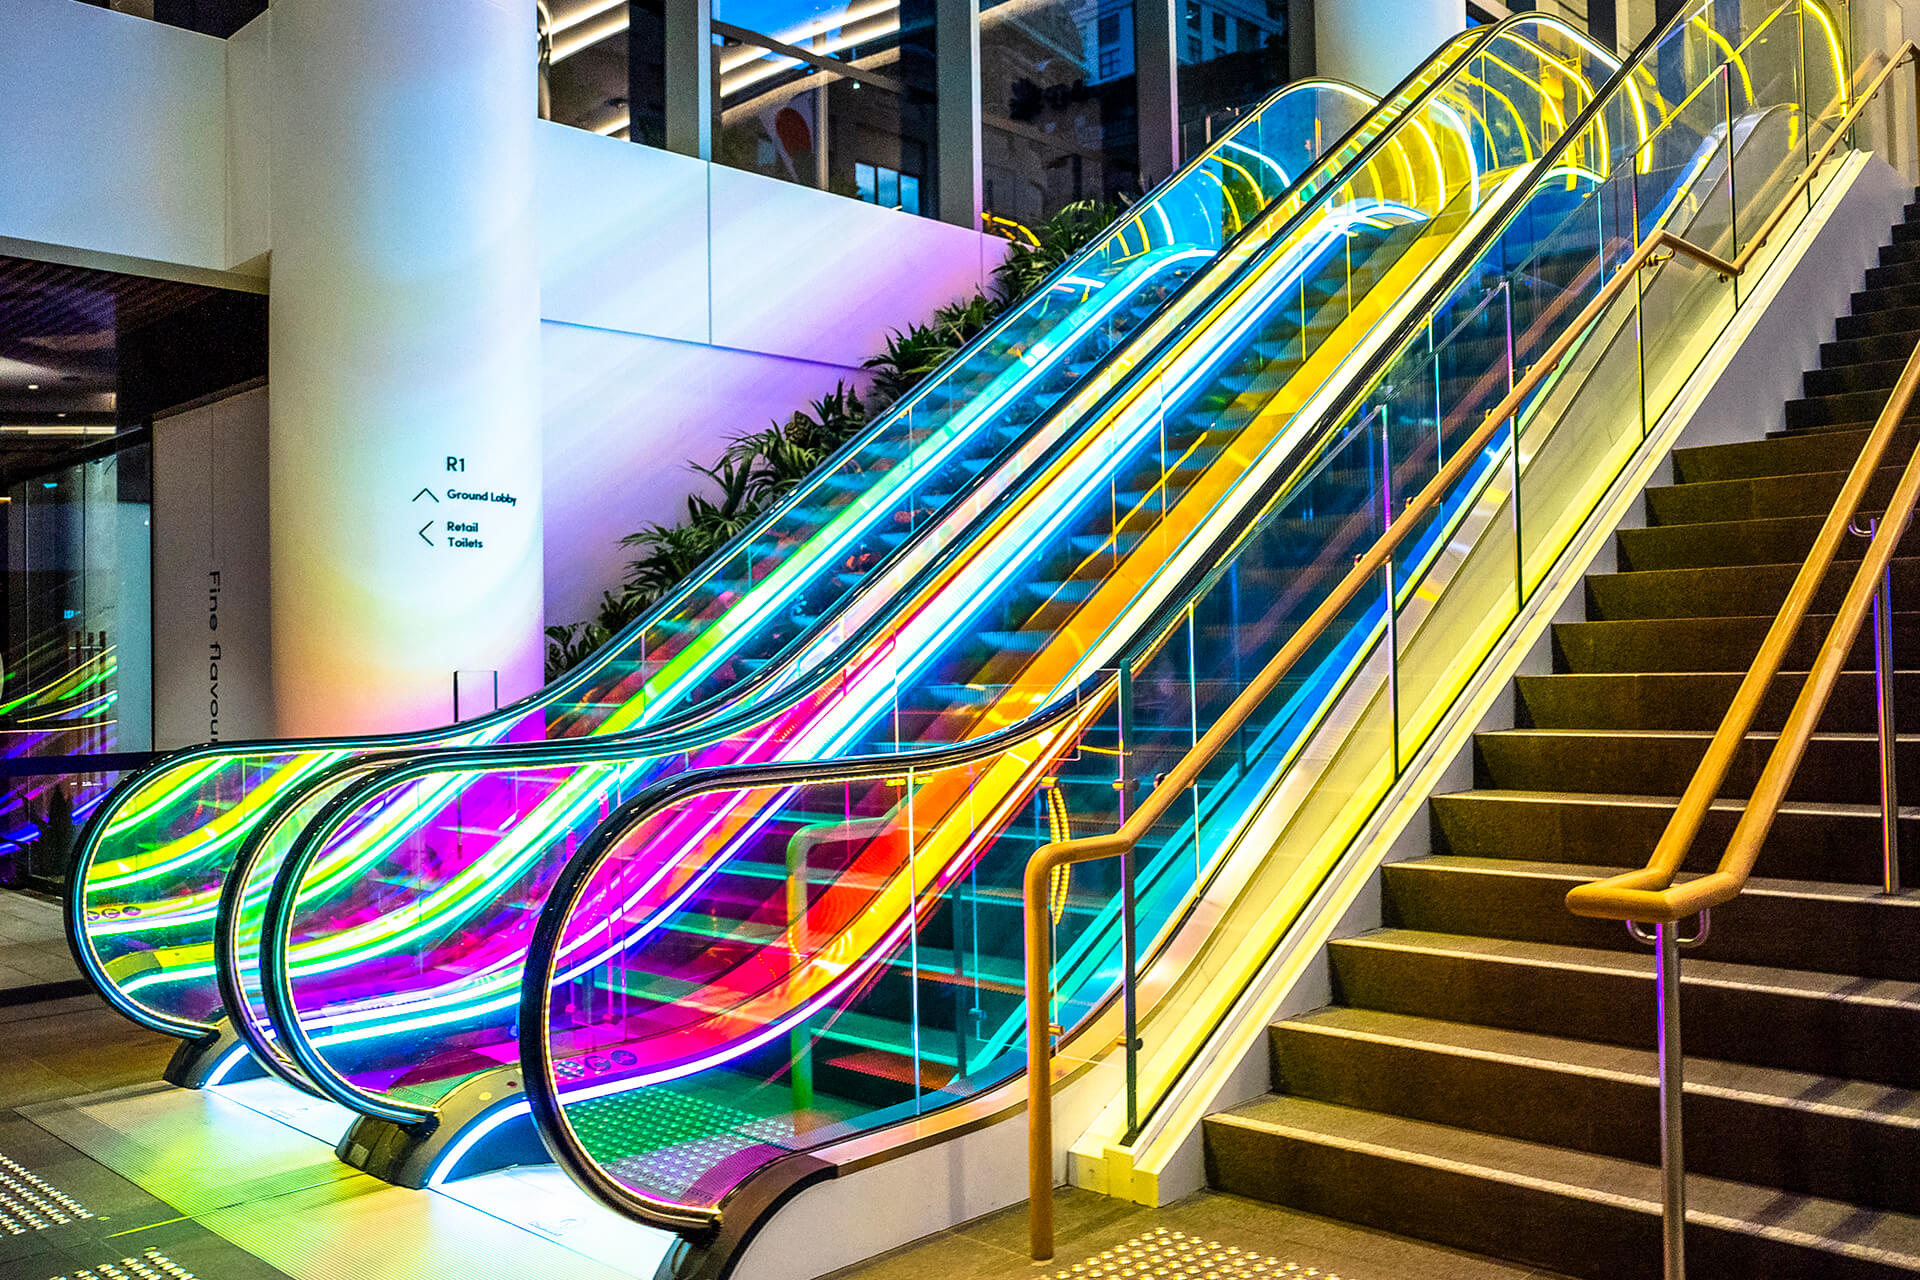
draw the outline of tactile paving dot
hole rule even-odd
[[[198,1280],[197,1276],[156,1250],[149,1249],[138,1257],[127,1257],[115,1262],[106,1262],[51,1278],[51,1280]]]
[[[0,1154],[0,1237],[15,1236],[65,1225],[94,1217],[81,1204],[3,1154]]]
[[[1142,1280],[1158,1280],[1162,1277],[1205,1277],[1223,1280],[1252,1280],[1269,1277],[1319,1278],[1323,1280],[1340,1280],[1336,1274],[1318,1268],[1272,1258],[1190,1236],[1163,1227],[1126,1242],[1084,1262],[1054,1273],[1053,1280],[1069,1280],[1073,1277],[1133,1277]]]

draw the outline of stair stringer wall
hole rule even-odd
[[[1472,787],[1474,734],[1515,726],[1515,677],[1552,671],[1551,623],[1585,620],[1584,578],[1615,568],[1615,530],[1645,526],[1645,489],[1671,483],[1676,448],[1758,439],[1784,426],[1784,404],[1800,394],[1803,371],[1819,366],[1819,345],[1834,338],[1834,316],[1846,314],[1851,294],[1862,287],[1887,224],[1898,221],[1912,184],[1876,156],[1856,152],[1837,162],[1841,169],[1754,287],[1756,291],[1589,519],[1499,646],[1285,937],[1242,991],[1219,997],[1228,1010],[1196,1064],[1133,1147],[1120,1146],[1119,1103],[1110,1104],[1070,1148],[1069,1180],[1077,1186],[1153,1206],[1169,1203],[1205,1185],[1202,1117],[1262,1095],[1271,1089],[1267,1026],[1332,1002],[1327,943],[1382,927],[1380,866],[1432,853],[1426,809],[1430,795]]]

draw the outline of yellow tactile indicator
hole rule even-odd
[[[0,1154],[0,1236],[20,1235],[94,1217],[83,1206],[7,1156]]]
[[[52,1280],[197,1280],[195,1274],[183,1268],[156,1250],[149,1249],[140,1256],[124,1258],[117,1262],[104,1263],[52,1278]]]
[[[1073,1277],[1135,1277],[1141,1280],[1159,1280],[1163,1277],[1208,1277],[1223,1280],[1254,1280],[1269,1277],[1314,1277],[1323,1280],[1341,1280],[1335,1273],[1289,1261],[1282,1261],[1161,1227],[1121,1244],[1093,1258],[1055,1273],[1052,1280],[1069,1280]]]

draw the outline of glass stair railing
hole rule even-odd
[[[629,1215],[708,1239],[757,1179],[806,1176],[836,1144],[909,1122],[919,1143],[940,1115],[987,1117],[1013,1099],[979,1103],[1026,1070],[1022,874],[1040,846],[1113,831],[1231,707],[1238,729],[1123,860],[1083,865],[1051,881],[1052,1025],[1111,1045],[1114,993],[1163,950],[1229,856],[1241,850],[1293,893],[1315,880],[1390,786],[1734,311],[1734,287],[1679,265],[1660,267],[1624,307],[1568,336],[1569,326],[1648,231],[1668,226],[1700,244],[1738,242],[1743,216],[1729,203],[1783,190],[1845,91],[1844,65],[1799,57],[1811,3],[1735,14],[1724,0],[1680,13],[1522,169],[1495,217],[1472,221],[1444,271],[1421,274],[1347,372],[1278,414],[1297,428],[1245,449],[1262,416],[1246,397],[1283,402],[1290,384],[1249,359],[1207,363],[1188,395],[1177,366],[1154,375],[1156,422],[1170,462],[1145,486],[1128,470],[1089,498],[1117,512],[1100,538],[1035,542],[996,594],[958,616],[964,639],[928,658],[929,684],[878,703],[885,725],[807,738],[809,752],[845,756],[688,771],[623,805],[573,854],[540,915],[519,1011],[521,1065],[546,1144],[582,1184]],[[1408,533],[1375,583],[1355,597],[1249,714],[1236,700],[1541,356],[1565,338],[1573,350]],[[1261,312],[1229,349],[1291,351],[1307,326]],[[1129,609],[1086,616],[1107,585],[1146,555],[1156,562],[1128,584]],[[1221,443],[1249,492],[1208,479]],[[1279,894],[1248,908],[1283,917],[1300,899]],[[1188,496],[1228,518],[1181,520]],[[1025,584],[1089,583],[1068,594]]]
[[[1052,412],[1081,383],[1109,375],[1129,335],[1179,296],[1197,268],[1248,236],[1289,192],[1295,199],[1339,171],[1472,40],[1464,40],[1408,79],[1380,111],[1358,90],[1318,80],[1277,93],[1256,116],[1135,208],[1121,223],[881,418],[691,580],[577,671],[531,699],[455,729],[356,740],[222,745],[177,752],[131,780],[103,805],[84,835],[68,915],[77,951],[109,1001],[145,1026],[188,1038],[212,1034],[221,1009],[211,946],[222,884],[246,840],[272,812],[298,825],[338,790],[356,758],[392,750],[660,731],[753,696],[823,660],[859,619],[835,615],[857,584],[873,576],[911,572],[941,518],[993,500],[1060,417]]]
[[[512,1031],[520,968],[539,904],[569,851],[622,796],[673,771],[857,753],[992,733],[1115,660],[1136,628],[1205,568],[1203,550],[1255,512],[1260,490],[1296,462],[1315,405],[1338,393],[1343,368],[1372,349],[1383,326],[1446,273],[1450,247],[1498,213],[1497,195],[1532,175],[1618,64],[1557,19],[1524,18],[1506,25],[1382,136],[1406,138],[1439,162],[1425,170],[1369,165],[1299,216],[1219,288],[1202,315],[1176,328],[1100,411],[1098,428],[1036,470],[1018,501],[982,515],[955,560],[891,599],[894,622],[855,650],[836,677],[741,715],[672,757],[614,753],[592,742],[561,755],[492,753],[486,776],[521,790],[506,816],[384,833],[389,814],[417,815],[466,787],[477,766],[456,757],[424,757],[344,795],[294,842],[265,905],[258,961],[271,1033],[319,1088],[363,1114],[402,1124],[434,1124],[457,1092],[478,1088],[497,1100],[517,1069]],[[688,817],[658,844],[644,896],[650,911],[741,887],[729,858],[715,852],[735,818],[752,826],[750,811],[730,806],[708,820]],[[699,947],[731,946],[735,935],[690,930]]]

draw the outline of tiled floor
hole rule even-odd
[[[76,984],[72,989],[77,993],[83,980],[73,960],[65,938],[60,904],[52,900],[18,890],[0,890],[0,1003],[7,1003],[7,992],[31,991],[60,983]]]
[[[1544,1273],[1226,1195],[1204,1191],[1157,1211],[1067,1188],[1056,1194],[1056,1252],[1050,1263],[1036,1264],[1027,1255],[1027,1217],[1024,1205],[992,1215],[836,1275],[835,1280],[1043,1280],[1129,1273],[1143,1277],[1182,1274],[1173,1268],[1138,1270],[1140,1258],[1107,1255],[1141,1241],[1162,1229],[1210,1247],[1205,1274],[1338,1277],[1342,1280],[1555,1280]],[[1228,1265],[1219,1261],[1225,1250],[1240,1250]],[[1254,1265],[1247,1264],[1246,1254],[1258,1255]]]
[[[173,1280],[280,1280],[280,1274],[159,1200],[16,1113],[14,1108],[156,1080],[171,1053],[173,1041],[138,1030],[91,996],[0,1006],[0,1153],[10,1180],[0,1180],[0,1200],[13,1199],[12,1229],[0,1231],[0,1280],[51,1280],[88,1274],[95,1280],[113,1276],[113,1267],[130,1280],[145,1280],[146,1271]],[[64,1205],[69,1200],[85,1212],[46,1213],[46,1204]]]
[[[614,1223],[595,1234],[577,1224],[573,1188],[538,1183],[550,1170],[494,1175],[452,1198],[388,1188],[333,1162],[326,1143],[288,1131],[281,1138],[310,1146],[314,1186],[265,1188],[265,1167],[236,1147],[221,1158],[242,1161],[228,1176],[202,1178],[194,1142],[206,1137],[177,1103],[215,1105],[215,1100],[157,1084],[175,1042],[140,1031],[92,996],[19,1002],[29,989],[75,978],[55,903],[0,891],[0,1153],[85,1207],[92,1216],[0,1233],[0,1280],[61,1280],[87,1273],[140,1280],[148,1271],[175,1280],[276,1280],[329,1258],[359,1276],[450,1274],[467,1270],[475,1259],[415,1240],[411,1257],[359,1256],[354,1241],[366,1241],[369,1221],[461,1220],[445,1241],[471,1244],[491,1231],[495,1250],[526,1240],[538,1253],[565,1238],[566,1274],[625,1277],[633,1248]],[[1057,1256],[1046,1265],[1028,1259],[1024,1207],[981,1219],[841,1274],[844,1280],[1046,1280],[1059,1276],[1202,1274],[1232,1280],[1273,1275],[1373,1280],[1541,1280],[1541,1274],[1225,1195],[1202,1193],[1157,1211],[1067,1189],[1057,1196]],[[185,1123],[187,1128],[143,1154],[97,1161],[82,1113],[60,1118],[63,1101],[106,1098],[100,1117],[144,1106],[163,1110],[134,1128],[147,1137]],[[527,1213],[567,1224],[537,1243],[522,1234]],[[1142,1237],[1148,1246],[1173,1246],[1173,1265],[1140,1270]],[[506,1213],[490,1202],[504,1197],[514,1205]]]
[[[481,1275],[490,1280],[638,1280],[652,1276],[672,1237],[634,1224],[594,1204],[553,1167],[504,1171],[428,1192],[388,1186],[337,1161],[331,1149],[348,1116],[267,1079],[202,1091],[181,1090],[160,1081],[175,1041],[143,1032],[90,996],[0,1006],[0,1280],[428,1280]]]

